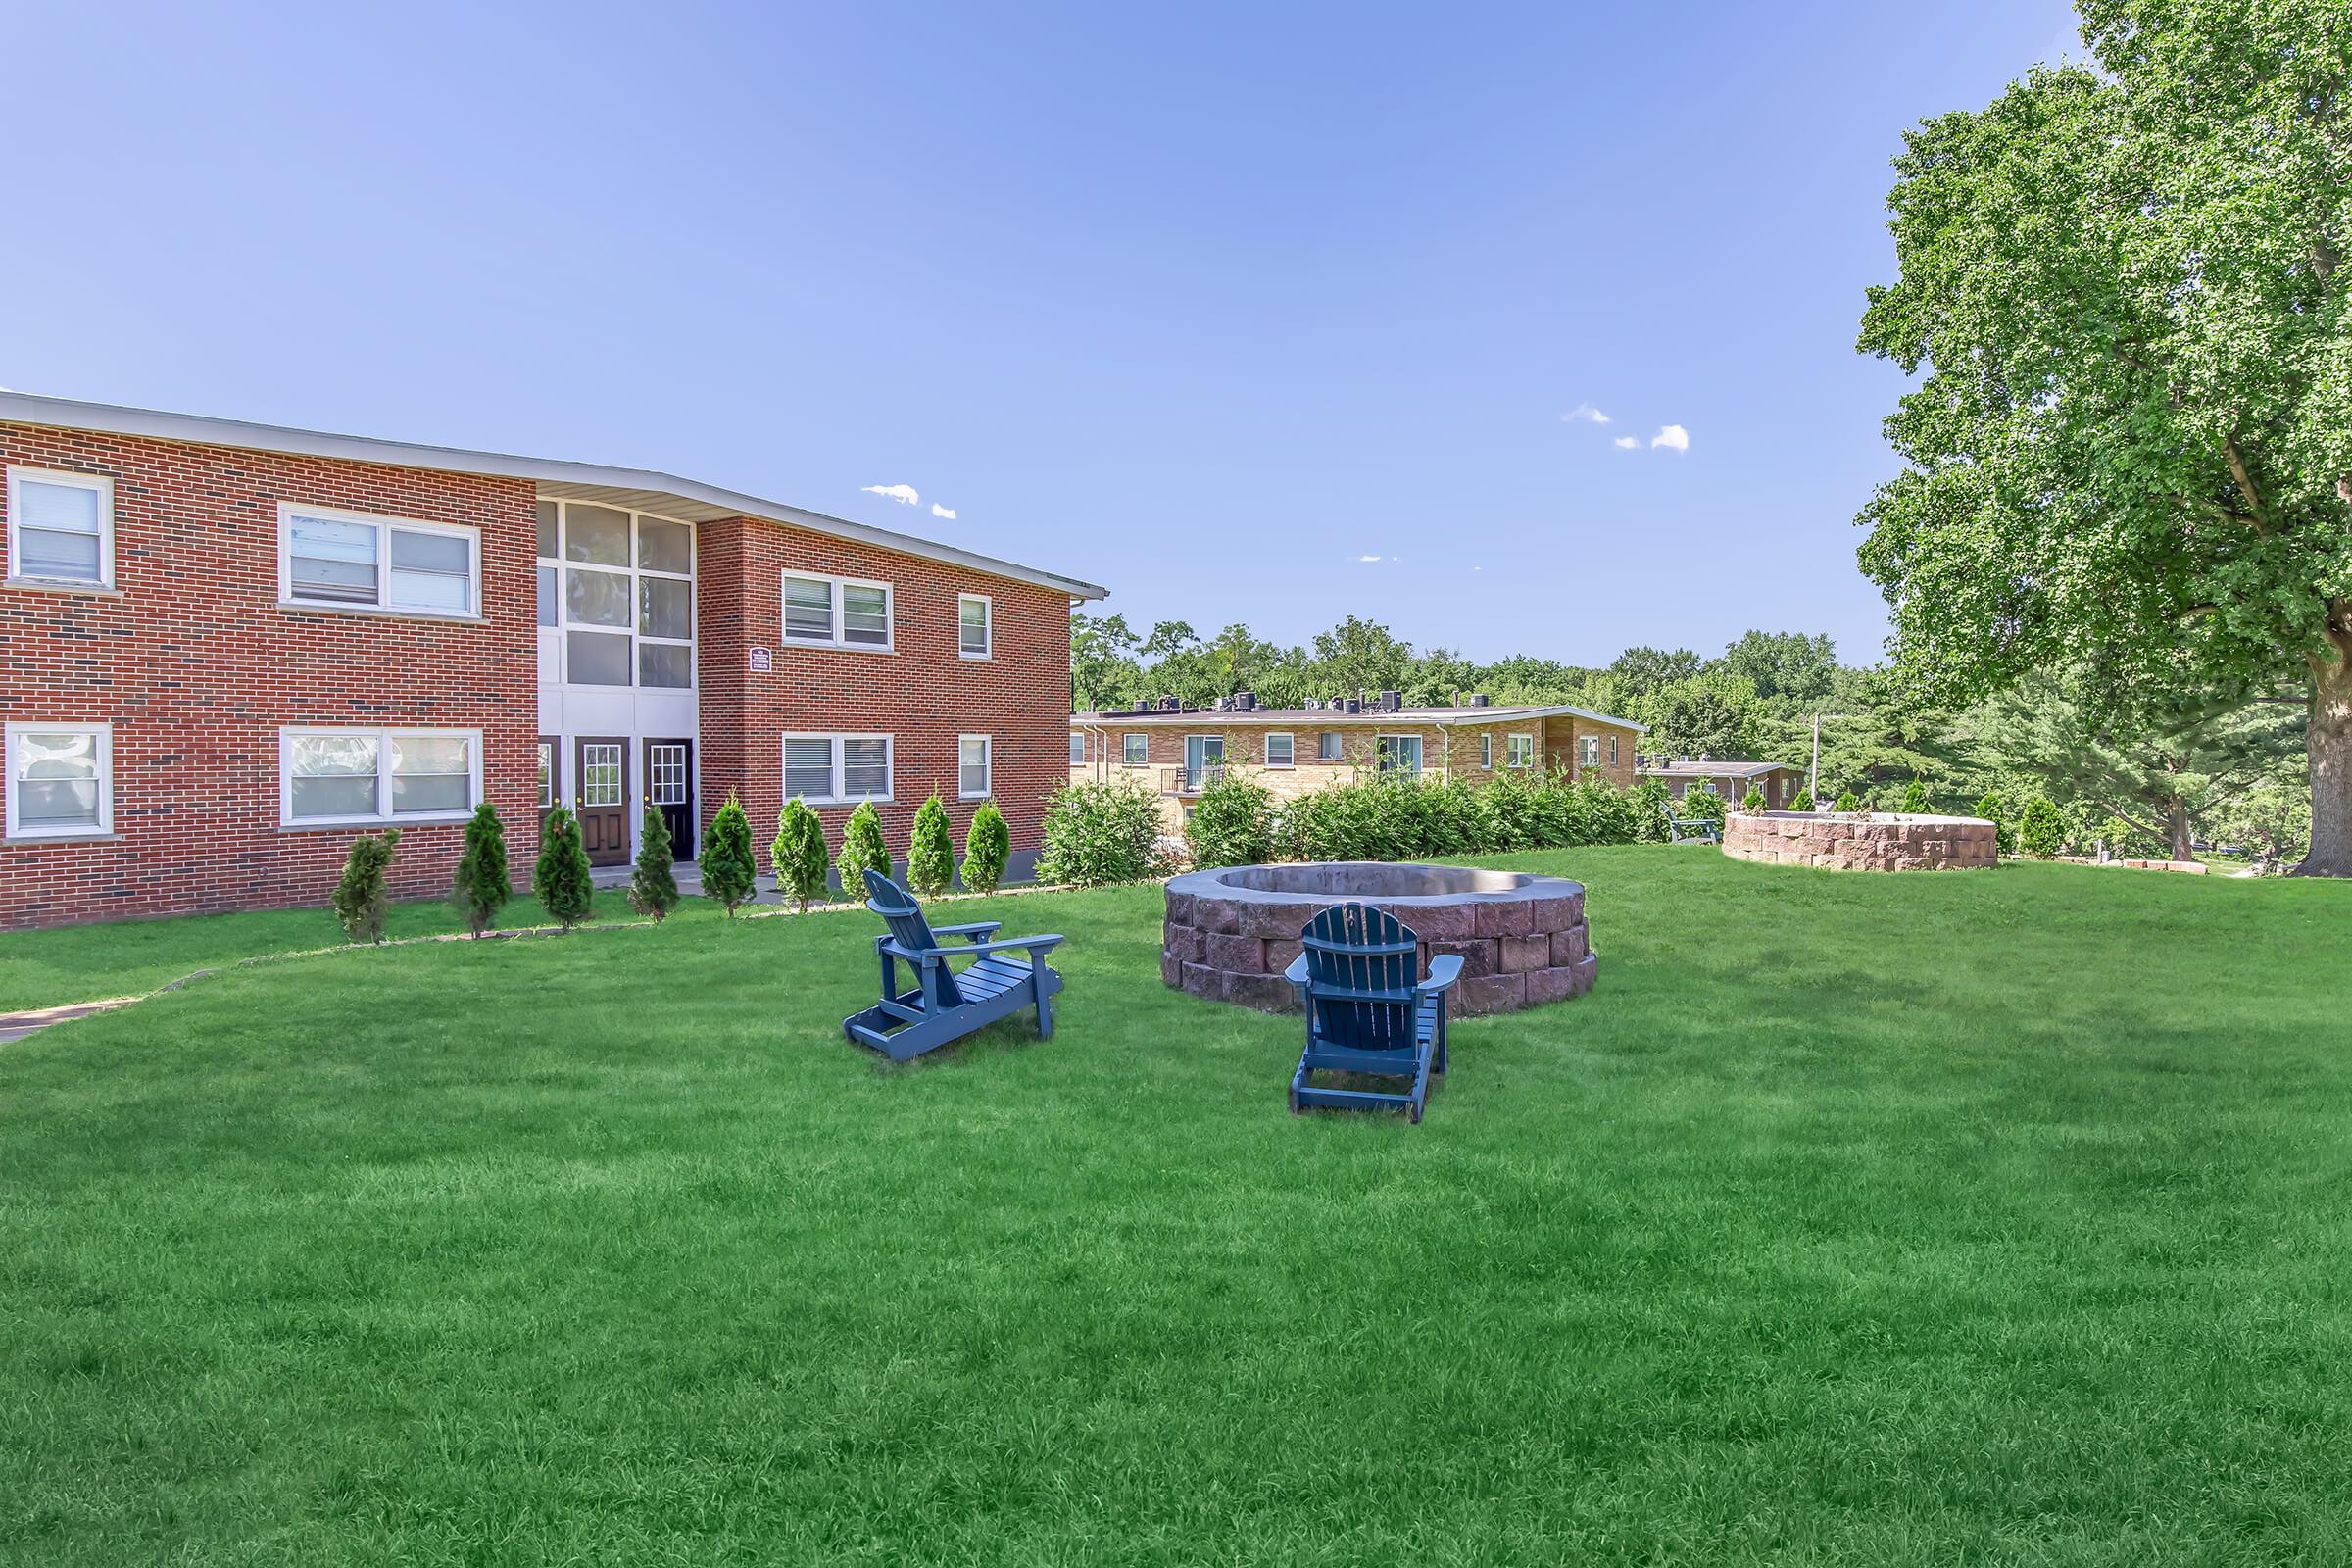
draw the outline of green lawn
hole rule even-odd
[[[2015,865],[1985,874],[1849,876],[1733,863],[1704,849],[1625,848],[1511,858],[1586,879],[1601,981],[1588,999],[1457,1028],[1453,1070],[1423,1122],[1284,1112],[1299,1026],[1172,995],[1156,980],[1157,888],[1000,900],[1014,929],[1066,931],[1059,1033],[1042,1045],[1009,1030],[922,1065],[891,1070],[840,1040],[836,1019],[871,999],[869,922],[861,913],[345,953],[243,969],[0,1050],[0,1563],[1784,1563],[2320,1564],[2352,1560],[2352,887]],[[96,973],[113,932],[47,947],[55,973]]]

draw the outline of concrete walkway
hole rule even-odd
[[[137,998],[119,998],[102,1001],[82,1003],[0,1015],[0,1045],[11,1044],[50,1025],[120,1007]]]

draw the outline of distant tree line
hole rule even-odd
[[[2195,842],[2239,844],[2274,861],[2297,858],[2307,841],[2310,808],[2301,708],[2222,700],[2180,702],[2124,722],[2085,699],[2079,679],[2037,676],[1966,708],[1938,705],[1904,687],[1891,665],[1842,665],[1828,635],[1749,630],[1710,659],[1688,649],[1629,648],[1604,666],[1569,664],[1521,654],[1483,664],[1443,646],[1421,651],[1381,623],[1350,615],[1304,646],[1279,646],[1235,623],[1205,639],[1185,621],[1161,621],[1140,635],[1119,615],[1077,615],[1073,624],[1073,704],[1078,710],[1131,708],[1170,695],[1194,707],[1248,689],[1267,708],[1397,689],[1409,706],[1442,705],[1480,691],[1498,704],[1564,703],[1647,723],[1645,753],[1810,764],[1815,714],[1821,717],[1819,798],[1899,809],[1915,781],[1933,809],[1970,814],[1988,794],[2015,803],[2043,795],[2060,808],[2070,848],[2186,858]]]

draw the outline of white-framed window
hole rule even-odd
[[[989,596],[973,594],[958,595],[958,652],[961,659],[984,661],[993,659],[993,602]]]
[[[782,574],[783,641],[790,643],[888,652],[893,650],[894,622],[893,588],[888,582],[787,571]]]
[[[563,682],[573,685],[689,691],[695,685],[694,596],[695,533],[691,524],[595,503],[548,501],[538,503],[537,624],[556,633]]]
[[[280,730],[281,828],[464,820],[483,799],[481,731],[477,729],[373,728],[291,726]]]
[[[984,735],[960,735],[958,739],[958,799],[969,801],[985,799],[992,793],[992,770],[993,749],[991,737]]]
[[[1525,768],[1533,765],[1536,748],[1535,735],[1522,733],[1506,736],[1506,765],[1513,768]]]
[[[86,837],[112,833],[113,768],[111,725],[107,723],[11,721],[5,725],[5,835],[10,840]]]
[[[688,747],[682,743],[657,743],[649,745],[648,798],[655,806],[673,807],[686,805],[688,793]]]
[[[107,589],[114,585],[114,483],[110,477],[12,466],[7,470],[7,577],[8,583]]]
[[[1376,769],[1382,775],[1398,775],[1417,780],[1422,770],[1422,738],[1416,734],[1380,735],[1376,739]]]
[[[538,806],[542,810],[550,808],[556,804],[556,743],[543,739],[537,742],[537,764]]]
[[[1600,737],[1596,735],[1587,735],[1580,738],[1581,764],[1590,767],[1598,765],[1599,760]]]
[[[382,516],[282,501],[279,506],[279,601],[286,607],[387,613],[469,617],[479,615],[479,531],[469,527]]]
[[[1321,731],[1318,738],[1318,761],[1337,762],[1344,759],[1344,738],[1342,732],[1335,730]]]
[[[1491,732],[1480,734],[1480,760],[1479,764],[1482,769],[1492,769],[1494,764],[1493,754],[1493,736]]]
[[[1072,730],[1069,739],[1069,761],[1072,766],[1083,765],[1087,760],[1087,742],[1084,732]]]
[[[1126,767],[1142,767],[1147,765],[1149,760],[1149,736],[1142,733],[1125,733],[1122,738],[1123,751],[1122,760]]]
[[[893,737],[886,734],[790,734],[783,736],[783,792],[786,799],[797,797],[811,805],[848,804],[867,800],[886,802],[892,799]]]
[[[1265,738],[1264,760],[1266,766],[1272,768],[1291,768],[1295,761],[1295,744],[1293,735],[1286,732],[1269,732]]]
[[[1619,764],[1619,737],[1612,734],[1609,738],[1608,746],[1609,750],[1609,763],[1613,768]]]

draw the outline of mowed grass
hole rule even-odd
[[[1169,994],[1156,979],[1157,888],[997,900],[1012,929],[1065,931],[1060,1030],[1044,1044],[1011,1030],[898,1070],[843,1043],[836,1020],[873,995],[869,919],[858,913],[350,953],[243,969],[0,1051],[0,1563],[1782,1563],[2318,1564],[2352,1560],[2352,887],[2012,865],[1991,873],[1878,877],[1735,864],[1704,849],[1625,848],[1511,858],[1587,881],[1600,987],[1570,1004],[1458,1026],[1452,1071],[1424,1121],[1284,1111],[1299,1026]]]

